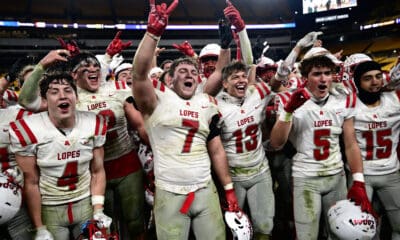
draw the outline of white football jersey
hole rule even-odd
[[[211,179],[211,162],[207,148],[207,139],[210,133],[210,124],[213,117],[218,117],[218,111],[215,98],[203,93],[194,95],[191,99],[187,100],[180,98],[177,94],[160,82],[153,81],[158,99],[158,104],[151,116],[145,118],[145,124],[152,148],[154,156],[154,164],[155,180],[156,186],[167,191],[182,194],[186,194],[206,186]]]
[[[93,158],[93,148],[100,147],[104,144],[107,125],[104,117],[95,115],[94,113],[76,111],[76,122],[74,127],[69,134],[65,135],[52,124],[47,112],[32,115],[10,123],[10,135],[13,152],[25,156],[36,156],[37,160],[37,164],[40,170],[39,186],[43,205],[57,205],[80,200],[90,195],[90,182],[91,178],[90,169],[90,163]]]
[[[304,177],[327,176],[339,173],[343,168],[343,163],[339,143],[339,138],[342,131],[344,120],[354,117],[354,108],[356,104],[356,95],[355,93],[348,95],[337,95],[339,96],[330,95],[325,104],[321,106],[309,99],[293,113],[293,122],[292,129],[289,136],[289,139],[298,152],[293,156],[292,170],[293,177]],[[281,113],[291,94],[287,92],[278,94],[280,97],[279,113]]]
[[[383,175],[392,173],[399,170],[399,161],[396,149],[398,145],[400,133],[400,92],[384,92],[381,96],[381,102],[379,106],[371,108],[369,108],[358,99],[355,118],[355,126],[356,137],[362,154],[364,173],[366,175]]]
[[[254,85],[249,86],[247,90],[246,95],[242,103],[237,103],[237,99],[224,92],[218,95],[217,99],[219,108],[221,113],[221,137],[227,156],[231,175],[233,180],[238,181],[250,179],[264,172],[269,168],[267,159],[262,144],[262,136],[261,127],[266,115],[266,105],[273,97],[272,92],[269,86],[262,81]]]
[[[88,111],[103,115],[107,120],[107,139],[104,146],[105,156],[105,161],[116,159],[131,152],[134,148],[131,137],[129,135],[127,127],[127,121],[124,109],[124,104],[127,98],[132,95],[131,89],[126,86],[124,82],[114,81],[110,81],[101,86],[97,92],[93,93],[80,88],[78,88],[78,96],[77,109],[83,111]]]
[[[199,75],[198,78],[197,82],[198,86],[197,84],[196,93],[195,91],[196,94],[203,93],[204,91],[204,87],[207,81],[207,78],[205,76],[201,75]]]
[[[10,122],[20,119],[23,117],[33,114],[17,105],[3,109],[0,109],[0,129],[1,127],[0,134],[0,172],[2,172],[17,165],[14,153],[11,152],[10,147],[9,130]]]
[[[6,103],[6,106],[14,106],[18,104],[18,96],[17,92],[14,91],[9,89],[6,89],[3,94],[3,99]]]

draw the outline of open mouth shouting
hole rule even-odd
[[[239,95],[244,95],[246,91],[247,84],[243,83],[239,83],[235,85],[235,88]]]
[[[185,81],[184,84],[185,88],[192,88],[194,83],[192,82],[194,81],[189,80],[191,81]]]
[[[61,113],[68,113],[69,111],[70,103],[66,102],[62,102],[64,103],[60,103],[58,106],[58,109],[59,107]]]
[[[318,88],[320,92],[324,92],[327,91],[328,87],[326,84],[320,84],[319,83]]]
[[[96,73],[89,73],[87,77],[90,82],[93,83],[97,83],[98,81],[98,74]]]

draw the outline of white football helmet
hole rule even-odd
[[[243,211],[235,212],[226,211],[224,215],[225,221],[227,225],[231,230],[234,240],[248,240],[252,239],[253,231],[251,223],[248,217]]]
[[[346,72],[351,73],[354,71],[354,67],[358,65],[359,63],[367,61],[372,61],[372,59],[368,56],[366,54],[360,53],[356,53],[347,57],[345,61],[344,60],[344,65]]]
[[[207,56],[214,56],[218,57],[219,56],[221,47],[217,44],[213,43],[209,44],[208,43],[205,47],[204,46],[200,52],[199,57],[200,58]]]
[[[131,63],[123,63],[119,65],[115,68],[114,73],[115,76],[119,76],[117,75],[122,71],[129,69],[133,69],[131,68],[133,67]]]
[[[259,59],[259,60],[257,64],[257,68],[263,68],[272,67],[277,68],[277,63],[276,65],[275,61],[270,58],[263,56]]]
[[[95,220],[87,220],[86,222],[81,225],[81,233],[78,239],[85,240],[118,240],[119,238],[117,233],[110,233],[112,234],[107,233],[107,228],[101,228],[98,226],[98,222]]]
[[[311,57],[321,56],[323,55],[329,58],[337,65],[339,65],[343,63],[343,62],[338,59],[331,53],[326,49],[322,47],[314,47],[305,53],[303,59],[313,58]]]
[[[21,204],[22,198],[22,194],[21,187],[14,183],[12,181],[10,178],[2,173],[0,173],[0,225],[5,223],[14,217],[17,212],[19,211]]]
[[[328,212],[328,219],[331,231],[340,239],[345,240],[356,240],[354,239],[365,240],[372,239],[376,232],[376,220],[371,214],[361,211],[361,208],[349,200],[341,200],[331,207]]]

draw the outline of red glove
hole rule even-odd
[[[188,41],[184,41],[184,42],[179,45],[180,44],[173,44],[172,46],[178,50],[185,55],[191,57],[195,56],[195,54],[196,54],[191,45]]]
[[[148,32],[158,37],[161,36],[165,29],[168,24],[168,20],[169,16],[173,10],[177,7],[178,3],[178,0],[174,0],[171,5],[167,8],[167,6],[164,2],[160,5],[155,5],[155,0],[150,0],[150,12],[148,18],[147,32]]]
[[[240,210],[239,206],[234,189],[228,189],[230,190],[225,190],[225,196],[227,203],[227,211],[236,212]]]
[[[239,11],[234,7],[230,1],[227,1],[227,5],[228,5],[224,10],[224,14],[225,16],[231,23],[236,28],[237,32],[238,32],[242,31],[245,27],[245,24],[243,20],[240,15]]]
[[[62,48],[63,48],[69,51],[71,55],[71,57],[78,55],[80,52],[80,50],[76,42],[77,41],[72,40],[68,43],[67,43],[60,37],[57,38],[57,39],[60,43]]]
[[[289,113],[293,113],[296,109],[303,105],[310,97],[310,96],[306,89],[304,88],[300,88],[293,92],[288,102],[285,104],[284,109],[285,111]]]
[[[132,41],[130,41],[123,43],[120,38],[120,36],[122,33],[122,31],[118,31],[114,38],[110,43],[107,48],[106,51],[107,54],[112,57],[117,54],[121,52],[125,49],[132,45]]]
[[[367,212],[371,214],[376,218],[379,216],[376,213],[373,209],[369,200],[366,193],[365,184],[364,182],[357,181],[353,181],[353,186],[349,189],[348,193],[347,198],[355,202],[355,204],[360,206],[362,211]]]

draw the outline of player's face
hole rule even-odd
[[[165,71],[169,71],[170,68],[172,64],[172,62],[164,64],[163,69]]]
[[[324,97],[329,93],[329,89],[331,85],[333,77],[332,69],[331,69],[327,67],[313,67],[309,73],[307,79],[307,86],[308,90],[312,93],[315,98],[319,99]]]
[[[73,121],[75,116],[75,109],[77,97],[75,91],[67,81],[63,80],[60,83],[58,80],[54,80],[49,86],[46,95],[46,99],[48,107],[49,116],[52,121],[57,127],[59,123],[65,123],[69,121]]]
[[[77,70],[72,73],[72,75],[75,80],[77,85],[81,88],[91,92],[95,92],[99,89],[101,82],[101,76],[100,67],[98,64],[94,64],[90,63],[90,64],[80,66]]]
[[[218,58],[217,56],[207,56],[202,58],[201,57],[202,70],[205,77],[208,78],[215,70],[215,68]]]
[[[116,80],[121,81],[127,82],[126,83],[130,88],[132,84],[132,74],[131,70],[133,69],[130,68],[125,70],[124,70],[119,73],[118,75],[118,79]]]
[[[365,73],[361,76],[360,83],[360,87],[364,90],[368,92],[379,92],[383,84],[383,76],[381,71],[377,70],[373,70]]]
[[[193,96],[195,92],[197,87],[198,71],[195,66],[185,63],[181,63],[175,68],[174,75],[172,81],[172,88],[178,95],[184,99],[189,99]]]
[[[237,71],[233,73],[227,78],[227,79],[223,81],[223,86],[227,93],[232,96],[240,98],[244,97],[247,89],[248,83],[248,77],[246,72],[242,71]]]
[[[162,73],[163,72],[157,72],[152,74],[151,73],[150,78],[152,80],[159,80]]]

